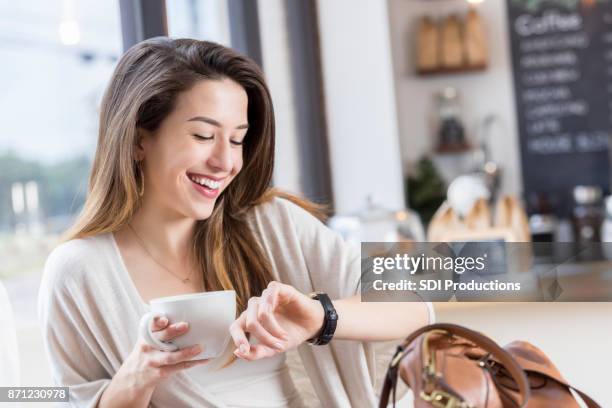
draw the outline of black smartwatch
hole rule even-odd
[[[329,343],[333,337],[337,326],[338,316],[330,298],[326,293],[316,292],[309,295],[312,299],[319,300],[324,310],[324,320],[322,328],[317,337],[307,340],[308,343],[312,345],[324,345]]]

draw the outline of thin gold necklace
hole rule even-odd
[[[127,224],[130,229],[136,237],[139,244],[145,251],[153,261],[169,273],[178,279],[184,284],[188,284],[190,282],[191,272],[189,273],[188,277],[184,278],[174,273],[169,269],[155,259],[155,258],[149,251],[144,244],[143,240],[140,237],[136,232],[129,222]]]

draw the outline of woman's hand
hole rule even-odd
[[[140,339],[138,343],[126,360],[118,373],[124,370],[121,374],[129,377],[132,383],[141,387],[154,386],[161,380],[181,370],[186,369],[201,364],[205,363],[209,360],[199,360],[191,361],[190,359],[202,352],[202,347],[199,345],[190,346],[176,351],[168,352],[159,350]],[[188,332],[189,327],[187,322],[181,322],[170,324],[167,318],[162,316],[154,318],[151,324],[154,335],[161,341],[168,341],[180,336]]]
[[[298,291],[292,286],[273,281],[271,281],[260,297],[253,297],[249,300],[247,308],[230,327],[230,332],[237,349],[233,352],[237,357],[247,360],[255,360],[275,355],[296,347],[308,339],[315,337],[322,328],[324,317],[324,312],[319,301],[314,300]],[[255,345],[250,345],[245,333],[249,333],[260,342]]]
[[[155,386],[162,380],[182,370],[206,363],[210,360],[189,360],[202,351],[202,346],[196,345],[171,352],[161,351],[150,345],[140,338],[132,351],[113,378],[111,383],[102,396],[99,406],[124,406],[123,402],[130,402],[125,406],[138,406],[145,402],[143,406],[147,406]],[[164,317],[156,317],[151,323],[154,334],[160,341],[167,341],[182,335],[189,330],[188,323],[184,322],[169,324],[168,319]]]

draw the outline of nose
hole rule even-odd
[[[232,169],[233,165],[230,142],[224,138],[216,138],[210,155],[208,159],[208,164],[217,170],[221,171],[228,172]]]

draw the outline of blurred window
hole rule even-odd
[[[0,127],[0,278],[4,281],[14,305],[18,326],[35,317],[37,284],[46,258],[61,233],[67,229],[84,203],[89,171],[97,140],[98,113],[101,97],[121,53],[121,34],[118,2],[93,0],[21,0],[0,2],[0,78],[1,83],[0,108],[3,118]]]
[[[85,201],[89,173],[97,141],[99,107],[102,96],[122,51],[121,20],[119,0],[20,0],[0,2],[0,109],[3,118],[0,128],[0,281],[6,287],[15,315],[15,322],[19,341],[32,346],[20,350],[22,373],[28,384],[46,385],[51,382],[49,369],[39,364],[46,359],[39,340],[36,309],[39,283],[45,260],[63,232],[71,225]],[[217,42],[226,45],[230,44],[228,0],[166,0],[169,35],[174,38],[188,37]]]
[[[192,38],[216,42],[226,46],[230,46],[230,32],[229,23],[228,0],[174,0],[166,2],[167,6],[168,32],[170,37],[175,38]]]

